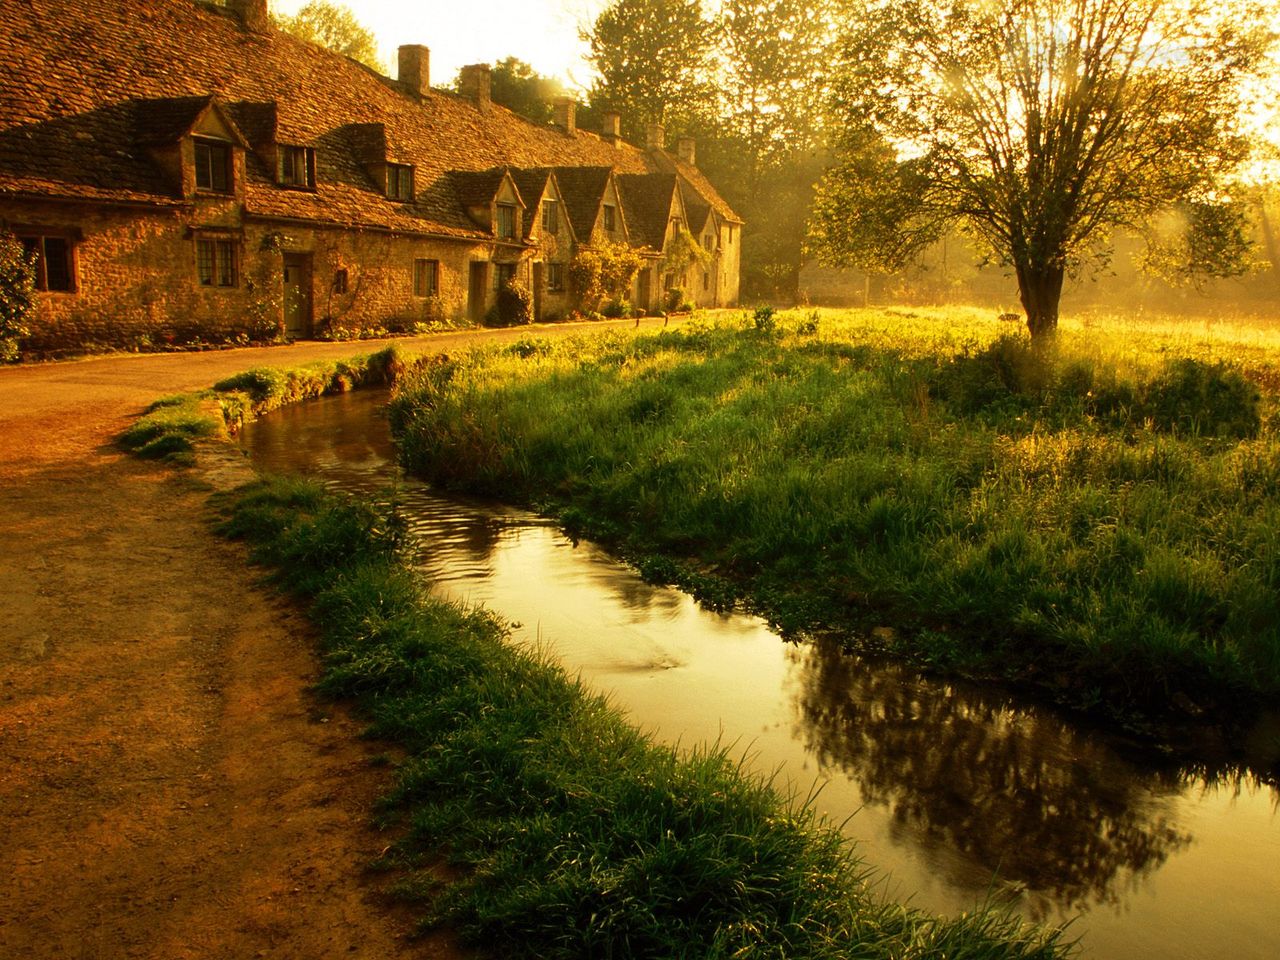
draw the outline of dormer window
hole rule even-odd
[[[231,193],[232,179],[232,154],[231,145],[225,142],[197,139],[194,144],[195,172],[196,185],[198,189],[221,193]]]
[[[612,233],[616,231],[616,209],[614,205],[609,204],[605,204],[603,208],[603,227],[606,232]]]
[[[413,166],[401,164],[388,164],[386,170],[387,191],[386,195],[389,199],[407,201],[413,197]]]
[[[542,230],[549,235],[555,235],[558,231],[559,216],[558,213],[558,203],[554,200],[548,199],[543,201],[542,208]]]
[[[501,239],[513,239],[516,235],[516,207],[512,204],[505,204],[499,203],[496,208],[497,212],[497,236]]]
[[[282,146],[280,150],[280,161],[279,182],[285,186],[309,189],[315,189],[315,148],[296,146]]]

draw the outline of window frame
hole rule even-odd
[[[565,264],[552,261],[546,264],[546,284],[548,292],[563,292],[565,289]]]
[[[386,165],[385,186],[387,198],[395,201],[408,202],[413,199],[415,187],[415,167],[409,164],[389,163]]]
[[[43,293],[78,293],[78,275],[75,237],[65,231],[20,229],[16,234],[26,253],[35,252],[35,288]],[[62,245],[62,252],[58,260],[64,269],[62,275],[66,285],[50,286],[49,255],[49,240]]]
[[[493,262],[494,288],[495,292],[502,289],[504,282],[510,281],[514,283],[518,276],[516,263]]]
[[[216,234],[205,234],[195,236],[195,261],[197,287],[222,290],[234,289],[240,287],[240,242],[233,237]]]
[[[413,296],[425,298],[439,295],[440,260],[436,259],[424,258],[415,258],[413,270]]]
[[[233,146],[229,141],[198,137],[194,139],[193,155],[196,190],[202,192],[221,195],[228,195],[234,193],[235,186]],[[219,186],[215,171],[222,170],[223,184]],[[201,183],[202,169],[207,173],[207,183]],[[215,157],[220,153],[222,157],[222,164],[215,164]],[[207,157],[207,163],[202,163],[202,153]]]
[[[334,275],[332,283],[332,293],[340,295],[345,294],[349,292],[349,274],[347,268],[339,268],[334,271]]]
[[[499,202],[495,204],[495,218],[494,231],[498,239],[513,240],[517,238],[518,229],[517,206],[511,203]]]
[[[558,201],[552,198],[543,199],[541,222],[542,231],[550,235],[557,235],[559,231],[559,222]]]
[[[316,152],[314,147],[298,145],[280,145],[279,152],[278,182],[281,186],[303,190],[316,190]],[[302,180],[294,179],[299,170],[297,161],[301,157]]]
[[[615,233],[617,230],[617,225],[616,204],[604,203],[602,222],[604,230],[609,233]]]

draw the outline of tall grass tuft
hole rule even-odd
[[[574,531],[608,540],[642,567],[725,603],[744,599],[786,628],[900,626],[896,652],[941,667],[1032,682],[1061,698],[1110,713],[1165,713],[1191,705],[1220,715],[1280,693],[1280,593],[1276,589],[1279,445],[1276,438],[1280,343],[1262,333],[1153,326],[1145,335],[1093,319],[1086,330],[1068,322],[1049,350],[998,333],[996,322],[965,312],[852,311],[836,314],[771,314],[765,331],[755,315],[632,339],[606,334],[534,348],[480,350],[404,378],[393,403],[392,422],[407,467],[438,483],[542,507]]]
[[[450,924],[496,955],[516,957],[893,957],[1053,958],[1069,952],[1058,933],[1029,926],[990,906],[948,920],[879,900],[847,842],[803,805],[781,799],[768,783],[744,773],[725,749],[709,748],[682,755],[654,743],[626,724],[615,710],[547,660],[507,645],[505,627],[489,614],[430,598],[399,559],[404,545],[393,509],[333,497],[310,484],[274,479],[223,498],[224,532],[246,539],[283,585],[313,602],[312,615],[322,634],[325,691],[357,700],[377,736],[400,743],[407,753],[386,809],[408,826],[397,857],[408,865],[444,849],[458,867],[457,880],[447,885],[406,880],[406,895],[426,899],[426,922]]]

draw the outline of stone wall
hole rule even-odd
[[[491,258],[486,244],[391,235],[385,232],[293,226],[266,222],[239,223],[238,212],[213,210],[206,205],[165,210],[0,201],[0,226],[43,229],[73,236],[75,291],[40,293],[37,319],[21,348],[30,355],[43,356],[99,349],[152,349],[194,342],[251,342],[275,339],[283,330],[283,255],[295,253],[311,254],[312,335],[349,337],[374,328],[407,329],[434,318],[431,307],[441,307],[448,320],[466,317],[470,261]],[[238,278],[233,287],[202,286],[197,279],[196,238],[203,229],[209,237],[232,238],[238,245]],[[414,295],[414,260],[439,261],[439,302]],[[347,293],[336,292],[333,283],[338,270],[347,270]]]

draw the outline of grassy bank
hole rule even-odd
[[[403,528],[394,511],[334,497],[313,484],[271,480],[222,498],[225,533],[251,542],[256,560],[272,568],[279,583],[308,602],[322,635],[325,691],[357,700],[379,738],[398,742],[407,752],[386,812],[410,827],[396,858],[411,863],[445,850],[460,867],[460,880],[444,889],[409,878],[405,895],[421,897],[432,920],[453,924],[493,955],[519,957],[1055,957],[1067,953],[1055,937],[988,911],[945,921],[879,900],[869,889],[861,867],[839,835],[741,770],[731,757],[710,750],[683,757],[644,738],[557,667],[506,645],[504,627],[490,615],[430,599],[400,561]]]
[[[123,448],[142,457],[186,464],[193,460],[195,442],[228,435],[256,416],[295,402],[365,386],[387,386],[419,359],[409,359],[395,345],[368,355],[333,361],[317,361],[294,367],[257,367],[218,382],[211,389],[163,398],[151,404],[142,416],[119,436],[118,442]]]
[[[556,344],[530,340],[425,367],[401,383],[392,418],[409,469],[443,484],[539,506],[573,529],[614,543],[654,576],[683,583],[714,603],[746,598],[786,628],[890,624],[875,634],[899,653],[948,669],[1034,682],[1062,699],[1112,713],[1228,712],[1244,703],[1280,695],[1280,443],[1275,435],[1280,339],[1268,329],[1111,323],[1065,326],[1055,350],[1037,351],[981,313],[857,311],[776,315],[761,311],[730,322],[635,339],[607,335]]]

